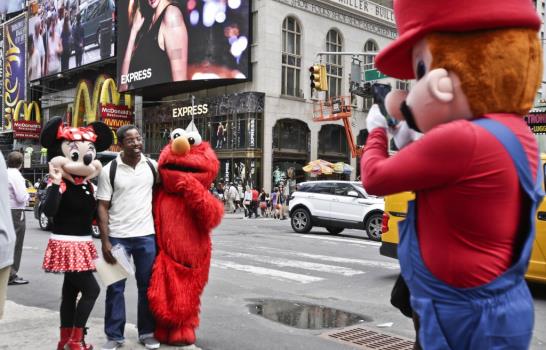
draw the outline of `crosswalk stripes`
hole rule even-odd
[[[277,280],[304,284],[323,281],[333,276],[340,276],[347,277],[364,274],[365,271],[355,268],[355,266],[393,270],[399,270],[398,264],[390,262],[340,257],[298,252],[298,251],[261,246],[247,246],[235,245],[225,242],[221,247],[225,249],[215,249],[211,265],[216,268],[239,271]]]
[[[258,275],[272,277],[273,279],[288,280],[304,284],[323,280],[323,278],[319,277],[305,275],[299,274],[278,270],[249,265],[246,265],[225,261],[214,260],[211,264],[214,268],[215,267],[226,269],[232,269],[240,271],[249,272]]]

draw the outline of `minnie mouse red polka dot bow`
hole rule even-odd
[[[81,127],[77,128],[68,126],[61,124],[58,129],[57,135],[57,139],[65,139],[71,141],[86,141],[95,142],[98,136],[94,133],[94,129],[91,127]]]

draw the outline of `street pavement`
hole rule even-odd
[[[269,320],[249,312],[249,305],[257,299],[272,299],[330,307],[364,316],[366,321],[359,324],[368,328],[412,339],[414,335],[412,323],[389,304],[391,288],[399,272],[397,261],[378,255],[379,243],[368,240],[363,231],[347,230],[340,235],[330,235],[322,228],[313,229],[310,234],[297,234],[292,231],[289,220],[260,219],[242,219],[242,214],[226,214],[222,224],[213,232],[213,257],[208,285],[202,299],[201,324],[197,334],[197,347],[202,349],[243,350],[311,349],[320,350],[355,349],[318,336],[332,329],[300,329]],[[40,268],[48,233],[40,230],[31,213],[27,211],[27,232],[20,275],[32,282],[27,285],[9,287],[4,320],[0,321],[0,349],[38,349],[55,348],[58,334],[58,312],[62,276],[43,273]],[[530,285],[535,299],[535,330],[531,349],[546,349],[546,328],[546,287],[539,285]],[[134,279],[127,281],[126,296],[128,323],[126,327],[126,345],[121,349],[143,349],[137,342],[136,319],[136,285]],[[105,340],[103,333],[104,288],[91,315],[88,339],[98,349]],[[300,317],[296,323],[305,326],[308,322]],[[278,320],[286,320],[297,316],[283,315]],[[161,346],[166,349],[178,349],[174,347]]]

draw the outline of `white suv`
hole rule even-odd
[[[331,234],[338,234],[346,228],[363,229],[371,240],[381,241],[381,235],[382,217],[384,209],[384,199],[367,194],[360,182],[344,181],[312,181],[298,184],[297,189],[289,199],[289,208],[292,228],[295,232],[302,233],[309,232],[313,226],[325,227]]]

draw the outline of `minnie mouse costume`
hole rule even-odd
[[[94,261],[98,255],[91,236],[91,225],[96,209],[93,184],[89,180],[99,174],[102,168],[101,163],[95,159],[97,152],[107,149],[112,144],[112,130],[102,122],[95,122],[86,127],[76,128],[64,126],[61,117],[55,117],[48,122],[42,132],[40,141],[43,147],[47,147],[50,167],[50,179],[44,204],[44,214],[53,218],[52,232],[46,249],[42,267],[46,272],[65,273],[62,291],[62,300],[60,308],[61,320],[60,340],[57,347],[58,350],[88,350],[93,349],[92,345],[86,345],[84,341],[85,326],[100,290],[97,282],[92,273],[95,269]],[[52,179],[62,177],[59,183],[55,184]],[[76,299],[81,292],[81,299]]]

